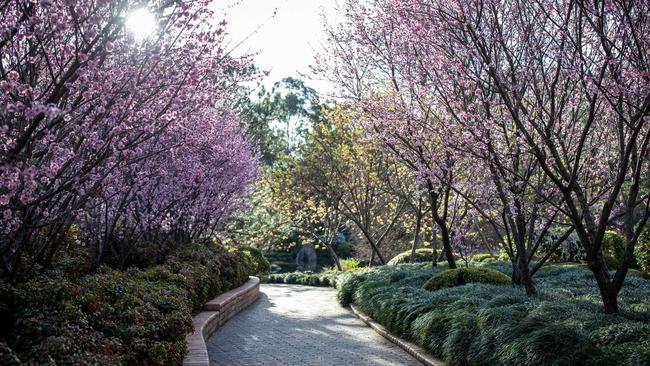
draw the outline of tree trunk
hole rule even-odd
[[[372,253],[370,265],[372,266],[372,264],[374,260],[375,254],[377,257],[381,265],[385,265],[386,263],[385,259],[384,258],[380,252],[377,245],[371,237],[366,231],[363,231],[364,236],[365,236],[369,243],[372,249]]]
[[[441,235],[444,252],[450,269],[454,269],[457,268],[456,262],[454,256],[451,244],[448,229],[444,225],[440,225],[441,231]]]
[[[521,255],[517,264],[515,272],[517,272],[516,278],[513,277],[513,282],[524,287],[527,295],[534,295],[536,292],[531,275],[526,262],[525,258],[521,259]]]
[[[601,295],[603,302],[605,314],[615,314],[619,313],[618,302],[617,295],[618,295],[616,291],[612,291],[608,289],[603,293],[601,289]]]
[[[594,275],[597,283],[603,304],[605,314],[616,314],[619,312],[618,303],[618,290],[615,285],[609,278],[604,265],[602,254],[601,254],[591,261],[588,260],[588,266]]]
[[[327,243],[324,243],[328,251],[338,270],[339,271],[343,271],[342,267],[339,260],[338,256],[332,247],[331,244]]]
[[[416,225],[414,233],[414,237],[409,261],[410,263],[414,263],[415,261],[417,245],[418,245],[421,227],[421,225],[422,215],[418,214],[416,220]]]
[[[527,295],[532,295],[536,293],[536,290],[534,286],[531,273],[528,264],[528,259],[524,237],[518,236],[515,240],[516,256],[511,260],[513,267],[513,278],[512,276],[513,283],[524,287]]]
[[[431,181],[427,181],[428,191],[431,208],[431,213],[433,221],[440,228],[443,247],[444,252],[450,269],[453,269],[457,267],[450,242],[449,231],[443,218],[438,217],[438,198],[436,194],[433,189],[433,184]]]

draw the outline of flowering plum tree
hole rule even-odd
[[[343,87],[340,94],[350,103],[367,132],[383,146],[385,151],[392,155],[409,167],[427,193],[432,219],[438,229],[448,264],[452,268],[456,267],[452,243],[455,235],[461,234],[455,229],[463,215],[464,207],[452,189],[451,183],[457,179],[455,165],[457,160],[446,131],[441,129],[441,121],[432,104],[424,98],[419,86],[414,83],[411,73],[414,69],[411,61],[402,57],[406,51],[403,47],[404,43],[397,34],[398,26],[392,22],[390,12],[386,13],[385,3],[347,1],[341,10],[345,21],[340,25],[329,28],[329,54],[321,57],[318,71],[326,74]]]
[[[213,235],[230,213],[241,205],[240,199],[246,192],[247,185],[255,178],[255,164],[253,159],[242,159],[241,154],[253,151],[249,143],[244,139],[237,117],[206,107],[206,114],[198,114],[199,119],[187,118],[188,125],[168,130],[158,141],[158,146],[146,147],[152,151],[160,151],[153,158],[144,159],[117,170],[106,179],[105,189],[91,200],[87,209],[81,216],[83,232],[87,234],[86,241],[93,244],[95,264],[101,263],[105,250],[109,249],[119,268],[123,268],[138,242],[156,243],[155,253],[163,259],[166,244],[182,243],[207,235]]]
[[[255,163],[250,147],[237,130],[236,118],[227,109],[225,88],[233,82],[226,79],[241,63],[227,56],[222,46],[223,22],[216,26],[210,25],[209,1],[152,1],[138,5],[150,10],[157,18],[156,30],[146,40],[135,37],[125,30],[125,16],[135,7],[127,1],[78,1],[3,2],[1,6],[0,61],[1,92],[0,97],[0,209],[2,217],[0,231],[0,251],[4,275],[14,275],[21,256],[27,253],[46,264],[56,251],[61,238],[82,212],[107,228],[102,240],[119,232],[158,225],[157,229],[181,228],[192,235],[210,228],[217,218],[233,209],[232,203],[253,174]],[[95,213],[100,209],[106,212],[100,220]],[[228,175],[237,173],[234,180]]]
[[[448,110],[463,119],[484,118],[490,130],[497,130],[506,122],[511,125],[510,141],[535,159],[551,189],[557,193],[553,206],[569,219],[585,250],[588,264],[597,282],[606,313],[618,312],[617,297],[633,258],[634,246],[648,217],[650,198],[642,189],[641,182],[647,178],[649,133],[647,121],[650,110],[650,71],[648,61],[650,6],[646,1],[487,1],[436,1],[415,0],[391,2],[413,50],[422,57],[420,64],[435,72],[425,74],[422,81],[448,88]],[[613,275],[603,261],[602,249],[604,233],[617,219],[622,222],[626,239],[625,256]],[[469,110],[463,105],[473,97],[473,107]],[[543,198],[547,190],[535,190]]]
[[[535,291],[529,278],[549,256],[544,256],[532,269],[528,268],[548,229],[559,224],[566,228],[555,245],[575,230],[582,243],[601,294],[606,312],[618,312],[617,297],[633,257],[634,246],[648,218],[650,199],[641,182],[647,178],[650,100],[648,60],[649,4],[643,1],[549,1],[487,0],[457,1],[419,0],[349,1],[343,5],[344,25],[330,32],[335,56],[329,70],[350,93],[343,95],[359,105],[372,123],[371,127],[393,151],[397,143],[430,152],[421,160],[439,166],[447,155],[454,165],[455,179],[445,178],[444,169],[429,169],[427,173],[441,180],[441,185],[460,195],[490,223],[500,237],[505,237],[505,246],[514,264],[513,278],[521,280],[529,292]],[[627,240],[624,259],[613,275],[605,265],[602,252],[604,232],[615,222],[622,226]]]

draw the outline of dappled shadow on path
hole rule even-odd
[[[334,289],[292,285],[264,284],[258,301],[229,321],[208,340],[208,349],[213,365],[419,365],[419,363],[401,349],[377,334],[336,302],[336,298]]]

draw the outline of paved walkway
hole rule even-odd
[[[230,320],[206,342],[212,365],[339,365],[421,365],[418,361],[357,319],[349,310],[340,306],[337,302],[334,289],[293,285],[263,284],[261,288],[262,292],[258,301]]]

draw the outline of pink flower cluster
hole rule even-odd
[[[223,23],[214,26],[208,1],[170,1],[154,0],[137,4],[151,10],[158,19],[157,32],[144,40],[137,39],[125,29],[125,17],[135,4],[128,1],[70,1],[11,2],[3,7],[0,28],[0,50],[3,54],[0,74],[0,252],[4,272],[11,271],[23,250],[36,241],[43,247],[55,247],[61,235],[73,224],[82,226],[88,233],[97,232],[102,224],[104,236],[114,238],[126,233],[176,230],[205,235],[240,205],[240,199],[257,170],[255,151],[239,126],[238,118],[229,101],[244,61],[230,58],[223,50]],[[112,224],[111,233],[106,230],[106,223]]]

